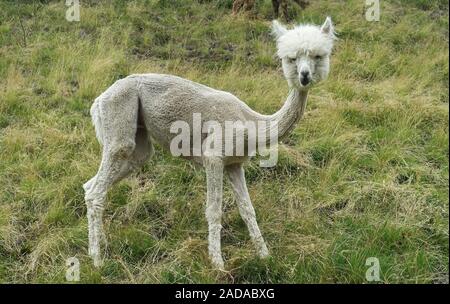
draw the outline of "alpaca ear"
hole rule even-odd
[[[334,36],[334,30],[331,18],[329,17],[327,17],[324,23],[321,28],[321,31],[325,34]]]
[[[273,20],[272,23],[272,33],[275,37],[277,39],[279,38],[287,32],[288,30],[276,20]]]

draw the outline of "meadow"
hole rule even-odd
[[[330,78],[311,90],[305,115],[294,131],[279,147],[279,160],[276,168],[261,168],[257,158],[247,164],[246,178],[260,226],[272,256],[264,260],[257,259],[246,228],[240,217],[229,185],[225,185],[222,241],[226,272],[215,271],[208,260],[207,227],[204,212],[206,186],[204,172],[156,147],[156,154],[141,170],[118,184],[109,192],[105,214],[105,226],[108,244],[104,266],[96,269],[87,253],[87,221],[82,184],[95,174],[102,154],[88,113],[93,100],[115,81],[130,74],[151,72],[173,74],[233,93],[257,111],[269,114],[279,109],[288,92],[270,32],[270,22],[273,15],[270,0],[258,0],[254,15],[231,15],[232,0],[161,0],[133,1],[81,0],[80,22],[67,22],[65,1],[0,1],[0,283],[65,283],[66,258],[78,257],[81,267],[81,283],[366,283],[366,258],[374,257],[380,261],[380,283],[449,283],[449,89],[448,2],[441,0],[382,0],[380,22],[369,22],[364,18],[365,0],[311,0],[311,5],[304,10],[292,5],[293,24],[303,22],[321,24],[328,14],[333,18],[339,40],[332,55]]]

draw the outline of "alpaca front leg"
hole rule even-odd
[[[207,204],[205,213],[208,224],[209,235],[208,240],[209,244],[208,248],[210,257],[214,266],[219,269],[224,269],[224,264],[221,252],[221,232],[222,202],[223,180],[223,165],[221,159],[209,159],[205,161],[207,185]]]
[[[253,242],[256,247],[258,254],[262,259],[268,256],[268,250],[257,223],[256,216],[254,209],[252,205],[246,184],[244,170],[241,164],[228,166],[226,169],[236,198],[239,211],[242,218],[246,224],[248,228],[250,236]]]

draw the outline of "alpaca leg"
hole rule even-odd
[[[110,149],[105,147],[101,164],[98,172],[91,186],[86,192],[85,199],[87,207],[87,211],[89,234],[89,255],[93,258],[95,266],[100,266],[102,262],[100,252],[100,243],[105,240],[103,230],[103,224],[102,220],[105,200],[108,189],[115,183],[119,181],[131,171],[132,167],[129,160],[134,150],[134,143],[131,142],[127,144],[116,145]]]
[[[144,163],[152,156],[154,152],[154,148],[150,139],[149,140],[148,131],[144,127],[140,127],[136,129],[135,142],[135,148],[132,155],[129,160],[129,166],[122,166],[119,180],[120,179],[124,178],[135,170],[141,168]],[[96,175],[84,184],[83,183],[83,188],[86,192],[89,191],[98,175]]]
[[[103,236],[103,227],[102,223],[103,209],[107,191],[111,185],[118,181],[130,173],[135,167],[131,159],[136,147],[136,141],[138,133],[139,115],[139,100],[135,78],[125,78],[115,82],[111,87],[96,99],[97,105],[93,113],[98,119],[94,121],[95,127],[98,134],[101,134],[101,141],[103,144],[103,152],[101,165],[96,176],[84,185],[89,229],[89,254],[93,257],[95,266],[101,265],[100,250],[100,241],[105,239]]]
[[[217,158],[207,158],[204,163],[206,171],[207,187],[207,201],[206,212],[205,212],[208,223],[209,237],[208,236],[209,246],[209,255],[214,266],[219,269],[224,269],[224,264],[221,252],[221,232],[222,202],[223,180],[223,164],[221,159]]]
[[[105,198],[104,196],[100,196],[96,197],[92,196],[86,199],[87,210],[89,233],[89,255],[93,258],[94,266],[98,267],[102,265],[101,257],[100,252],[100,243],[103,237],[102,234],[102,225],[103,205]]]
[[[85,190],[85,202],[87,209],[88,229],[88,237],[89,241],[88,254],[91,256],[93,256],[92,248],[94,248],[94,211],[93,206],[91,201],[86,199],[86,195],[89,191],[88,188],[83,185],[83,186]],[[90,183],[93,183],[95,180],[96,176],[95,176],[89,181],[93,180],[94,181]]]
[[[97,176],[96,175],[93,177],[88,181],[84,184],[83,183],[83,188],[85,191],[89,191],[89,190],[92,186]]]
[[[260,257],[268,257],[268,250],[260,231],[258,226],[254,209],[252,205],[246,184],[244,170],[241,164],[228,166],[227,165],[226,169],[230,181],[235,194],[239,211],[242,218],[246,224],[248,228],[251,239],[255,246]]]
[[[102,222],[103,208],[106,192],[111,185],[119,181],[134,171],[138,169],[150,158],[154,151],[153,146],[148,136],[146,129],[142,128],[137,128],[135,138],[135,143],[122,144],[122,148],[116,149],[114,153],[107,152],[103,160],[98,174],[88,181],[84,186],[86,193],[87,212],[89,232],[89,254],[93,257],[95,265],[100,265],[100,239],[107,243],[103,233]]]
[[[101,266],[100,251],[100,243],[101,237],[99,233],[101,228],[101,220],[103,212],[103,205],[105,198],[106,194],[106,190],[100,190],[102,192],[93,192],[93,187],[99,190],[99,188],[94,181],[94,185],[86,192],[85,196],[85,200],[87,208],[88,228],[89,246],[88,251],[89,255],[93,258],[95,267]]]
[[[94,237],[94,211],[93,207],[92,202],[85,199],[86,206],[87,208],[88,228],[88,238],[89,242],[88,251],[89,256],[93,257],[95,254],[94,255],[95,250],[92,248],[96,247]]]

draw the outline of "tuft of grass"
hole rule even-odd
[[[280,145],[278,166],[260,169],[257,158],[247,165],[246,177],[261,229],[269,245],[271,256],[267,261],[256,258],[246,227],[239,215],[230,188],[225,186],[223,244],[227,273],[212,270],[207,251],[207,226],[204,217],[205,179],[202,171],[156,147],[155,156],[138,172],[114,187],[109,193],[105,216],[105,229],[109,245],[105,250],[105,266],[96,270],[87,254],[87,223],[82,184],[94,175],[100,159],[100,149],[90,122],[89,109],[94,99],[116,80],[129,74],[150,72],[175,74],[235,94],[257,111],[267,114],[277,111],[288,92],[281,73],[269,27],[272,14],[270,1],[257,1],[255,16],[230,16],[232,1],[206,0],[97,1],[82,1],[80,22],[66,22],[65,17],[66,6],[60,1],[0,2],[0,199],[0,283],[65,283],[66,259],[75,256],[81,264],[81,283],[365,283],[366,258],[379,258],[382,283],[448,283],[449,222],[448,51],[448,5],[446,1],[398,0],[381,1],[381,21],[367,22],[361,12],[364,8],[363,1],[312,1],[306,10],[295,9],[296,22],[321,23],[327,14],[333,17],[339,37],[332,58],[330,78],[312,90],[305,117],[288,138]]]

